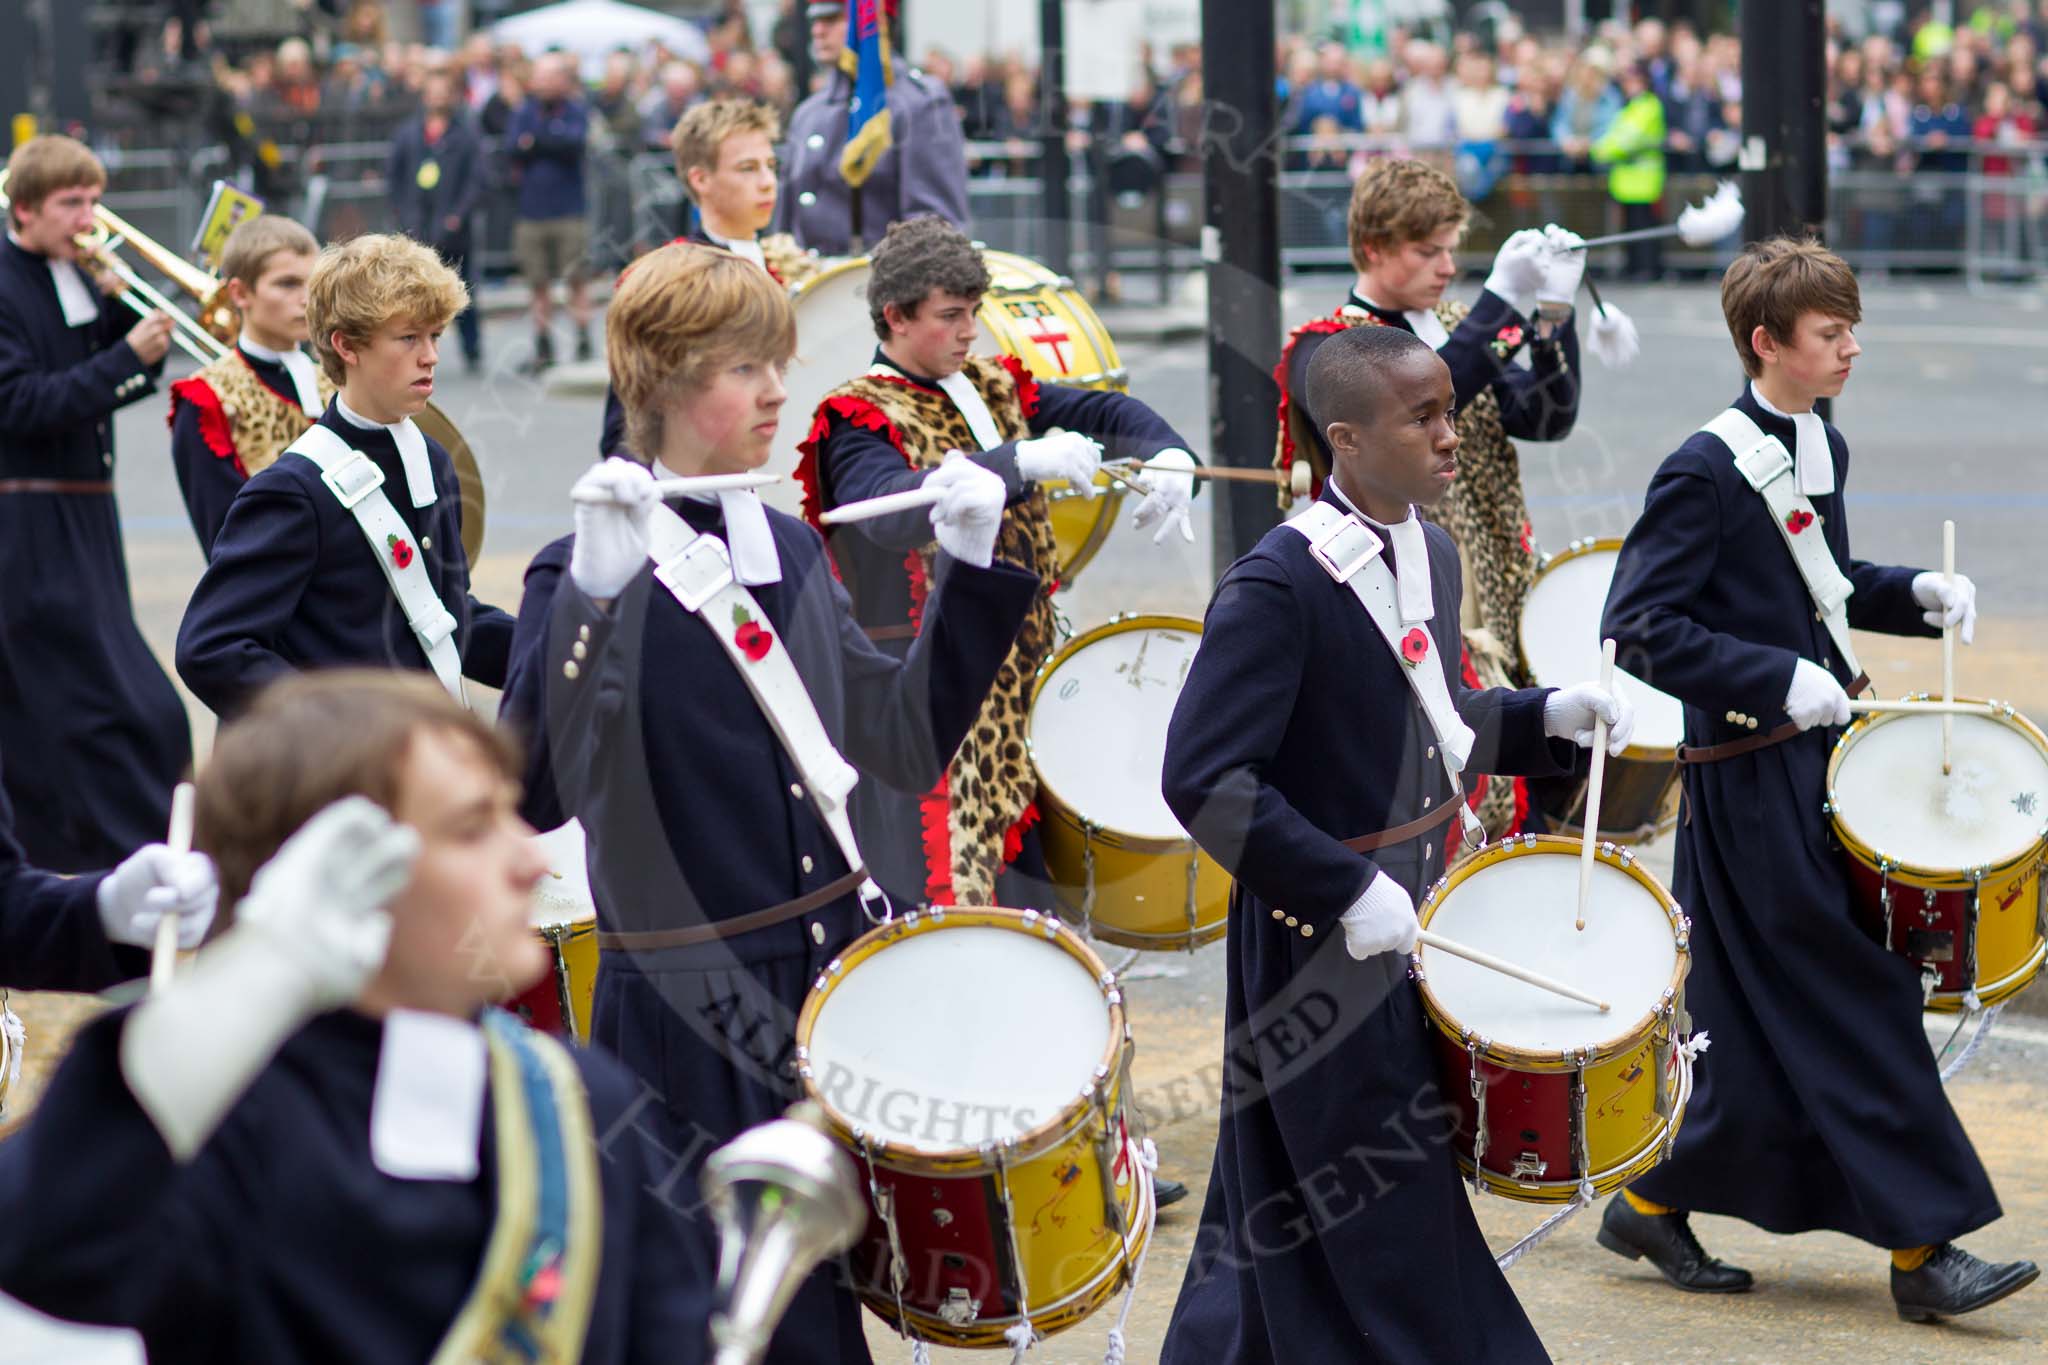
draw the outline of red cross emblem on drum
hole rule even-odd
[[[1070,369],[1065,348],[1071,343],[1071,336],[1056,319],[1045,315],[1037,315],[1024,320],[1025,333],[1058,369],[1061,375],[1070,374]]]

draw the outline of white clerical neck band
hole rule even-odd
[[[1756,382],[1752,381],[1750,391],[1752,398],[1765,413],[1793,424],[1795,431],[1794,457],[1797,485],[1801,495],[1816,496],[1835,492],[1833,461],[1822,418],[1810,409],[1800,413],[1787,413],[1769,402]]]
[[[252,340],[245,328],[238,336],[237,346],[251,358],[282,366],[285,362],[285,353],[262,345]]]
[[[1337,484],[1333,473],[1328,485],[1339,503],[1362,520],[1393,548],[1397,603],[1403,624],[1418,624],[1433,619],[1434,607],[1427,547],[1420,518],[1412,503],[1402,521],[1388,524],[1376,521],[1356,505]]]

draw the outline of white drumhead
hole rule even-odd
[[[530,915],[534,926],[587,922],[595,919],[594,899],[588,878],[585,832],[579,821],[571,820],[562,826],[535,836],[534,841],[546,854],[549,871],[535,890]]]
[[[1042,782],[1085,819],[1127,836],[1164,841],[1188,838],[1162,796],[1163,757],[1169,721],[1200,641],[1199,625],[1190,620],[1182,630],[1151,626],[1114,631],[1080,644],[1038,687],[1029,718],[1028,731],[1033,761]]]
[[[809,1065],[821,1098],[849,1123],[889,1143],[924,1152],[940,1152],[1018,1137],[1053,1119],[1088,1087],[1109,1046],[1110,1010],[1087,966],[1041,937],[1002,928],[963,925],[920,932],[889,945],[845,972],[818,1010],[809,1040]]]
[[[2048,761],[2028,732],[1984,716],[1953,716],[1952,775],[1941,773],[1941,716],[1929,714],[1898,714],[1858,732],[1838,764],[1832,799],[1842,821],[1855,837],[1888,859],[1922,868],[1962,870],[2000,865],[2023,855],[2041,839],[2048,806]]]
[[[1601,669],[1600,623],[1619,552],[1605,548],[1585,551],[1552,564],[1538,575],[1524,604],[1521,619],[1521,648],[1536,682],[1543,687],[1564,687],[1598,680]],[[1678,700],[1617,667],[1616,684],[1636,710],[1632,746],[1655,749],[1675,748],[1683,738],[1683,707]]]
[[[798,346],[785,377],[787,396],[769,460],[762,466],[762,472],[784,475],[784,482],[761,489],[762,501],[792,515],[801,515],[802,488],[793,478],[798,461],[797,446],[808,436],[818,406],[830,391],[868,371],[877,341],[868,312],[866,289],[871,273],[864,259],[844,269],[816,277],[794,296]]]
[[[1580,860],[1575,851],[1532,851],[1482,866],[1449,892],[1427,924],[1431,932],[1590,993],[1612,1005],[1607,1014],[1436,949],[1421,949],[1429,989],[1452,1020],[1495,1043],[1535,1052],[1594,1047],[1621,1039],[1658,1005],[1675,972],[1677,949],[1671,921],[1653,893],[1620,869],[1596,861],[1584,932],[1574,929]]]

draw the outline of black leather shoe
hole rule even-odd
[[[1189,1188],[1181,1181],[1154,1177],[1155,1206],[1162,1209],[1186,1198]]]
[[[1698,1293],[1736,1293],[1751,1290],[1754,1282],[1751,1273],[1707,1255],[1690,1229],[1686,1213],[1647,1215],[1636,1212],[1619,1194],[1608,1203],[1597,1238],[1600,1245],[1629,1259],[1647,1258],[1671,1284],[1683,1290]]]
[[[1985,1308],[2034,1282],[2041,1272],[2032,1261],[2022,1260],[1999,1264],[1986,1263],[1952,1243],[1942,1243],[1915,1271],[1903,1272],[1894,1267],[1891,1272],[1891,1290],[1900,1318],[1910,1321],[1931,1322]]]

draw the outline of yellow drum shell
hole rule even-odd
[[[1596,846],[1597,860],[1622,872],[1650,892],[1671,923],[1677,958],[1659,1007],[1632,1021],[1616,1020],[1609,1041],[1587,1049],[1535,1050],[1469,1035],[1440,1001],[1416,956],[1415,973],[1436,1038],[1445,1094],[1460,1109],[1460,1130],[1454,1144],[1461,1170],[1494,1193],[1526,1203],[1563,1203],[1576,1196],[1583,1176],[1600,1196],[1617,1190],[1662,1160],[1683,1119],[1690,1083],[1673,1086],[1675,1032],[1684,1016],[1682,991],[1689,964],[1689,926],[1671,895],[1624,850],[1606,842]],[[1488,1089],[1489,1131],[1519,1102],[1555,1113],[1576,1110],[1583,1096],[1584,1171],[1568,1170],[1580,1153],[1564,1153],[1564,1179],[1548,1178],[1552,1172],[1518,1177],[1475,1163],[1466,1133],[1473,1127],[1476,1107],[1468,1082],[1476,1065]],[[1580,856],[1579,840],[1525,834],[1487,846],[1459,864],[1430,888],[1417,913],[1425,929],[1457,888],[1483,868],[1524,856]]]
[[[1166,950],[1191,949],[1224,936],[1231,878],[1188,837],[1166,840],[1139,836],[1093,823],[1064,796],[1034,760],[1043,854],[1060,903],[1073,917],[1081,917],[1089,883],[1089,859],[1093,858],[1094,903],[1086,917],[1092,937],[1124,947]],[[1033,683],[1032,710],[1045,680],[1085,647],[1125,631],[1163,628],[1199,637],[1203,628],[1198,620],[1162,614],[1124,614],[1071,640],[1042,665]],[[1105,725],[1121,724],[1124,718],[1108,708],[1101,714]]]
[[[830,1133],[852,1154],[868,1186],[871,1221],[855,1262],[887,1252],[891,1237],[874,1204],[878,1189],[893,1191],[902,1248],[912,1277],[902,1299],[893,1290],[884,1254],[875,1273],[859,1273],[856,1288],[864,1303],[887,1321],[922,1340],[963,1348],[1000,1348],[1016,1314],[979,1313],[951,1321],[927,1304],[916,1304],[920,1268],[937,1260],[930,1247],[931,1225],[910,1216],[932,1208],[989,1212],[990,1264],[1014,1263],[1022,1272],[1031,1324],[1044,1337],[1082,1320],[1128,1285],[1149,1235],[1151,1187],[1129,1160],[1120,1159],[1125,1137],[1123,1098],[1132,1048],[1119,991],[1108,968],[1079,935],[1050,915],[992,907],[939,907],[893,919],[857,939],[821,973],[798,1017],[794,1053],[804,1094],[824,1111]],[[867,1135],[825,1095],[811,1066],[813,1034],[820,1014],[838,983],[864,962],[913,936],[945,932],[958,926],[995,928],[1040,938],[1076,960],[1100,983],[1109,1021],[1108,1042],[1091,1084],[1049,1120],[1010,1141],[938,1151],[916,1150]]]
[[[2048,866],[2048,839],[2039,840],[2019,854],[1983,868],[1942,867],[1899,862],[1873,846],[1849,824],[1840,811],[1835,795],[1842,768],[1857,742],[1878,726],[1904,720],[1908,713],[1884,712],[1861,715],[1839,737],[1827,767],[1827,814],[1830,828],[1851,862],[1852,876],[1874,924],[1885,925],[1881,903],[1885,882],[1903,904],[1902,890],[1920,891],[1945,909],[1974,890],[1978,896],[1975,928],[1976,1000],[1985,1008],[2011,998],[2032,982],[2048,961],[2048,889],[2043,880],[2044,866]],[[2048,757],[2048,735],[2012,708],[1994,701],[1987,704],[2002,708],[1997,719],[2030,739]],[[1968,1008],[1969,989],[1933,989],[1925,1007],[1932,1012],[1962,1012]],[[1915,693],[1909,699],[1926,700],[1927,693]],[[1894,943],[1886,945],[1916,961]]]

